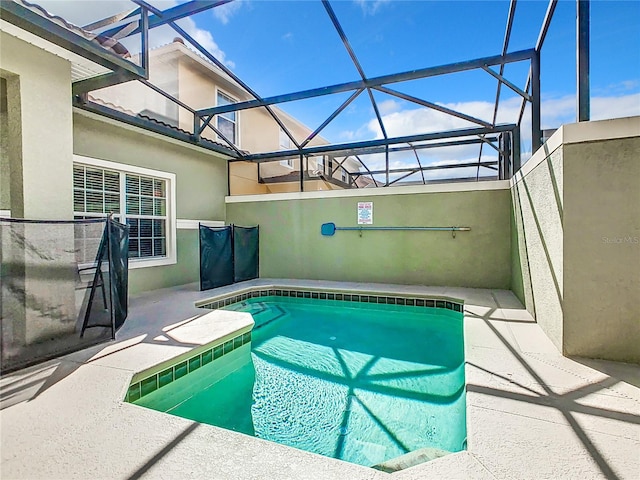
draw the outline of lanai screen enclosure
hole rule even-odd
[[[501,49],[489,56],[436,65],[425,60],[421,67],[384,75],[368,75],[341,21],[338,7],[327,0],[318,1],[318,13],[326,16],[322,21],[334,30],[332,39],[340,41],[357,74],[352,80],[264,97],[241,79],[225,61],[203,46],[179,21],[213,9],[227,8],[231,0],[207,1],[190,1],[162,9],[141,0],[133,0],[126,11],[113,12],[79,28],[40,7],[24,1],[2,2],[2,17],[13,24],[42,36],[53,43],[73,50],[91,61],[96,68],[76,72],[73,84],[74,106],[226,154],[231,162],[251,162],[258,163],[297,160],[302,167],[298,172],[299,190],[303,191],[310,174],[309,158],[322,156],[324,173],[330,178],[337,172],[343,172],[341,186],[354,189],[364,185],[359,179],[366,178],[369,186],[386,186],[411,183],[427,183],[429,171],[464,171],[457,179],[510,178],[524,160],[542,145],[540,68],[541,53],[558,1],[549,1],[535,42],[527,48],[513,51],[509,45],[517,18],[517,1],[504,2],[505,27]],[[170,28],[194,50],[245,91],[250,100],[196,109],[150,80],[149,52],[155,29]],[[416,93],[415,82],[437,77],[446,77],[469,72],[479,73],[492,81],[495,101],[490,118],[480,118],[447,106],[424,93],[428,88]],[[91,101],[91,93],[103,88],[129,81],[139,82],[183,111],[189,112],[193,120],[191,130],[176,128],[148,116],[133,115],[118,106]],[[275,151],[249,152],[240,149],[214,119],[223,116],[234,118],[238,111],[261,108],[279,125],[289,147]],[[436,111],[455,120],[464,128],[396,135],[385,125],[382,104],[389,99]],[[375,114],[378,134],[375,139],[311,146],[310,142],[324,131],[346,111],[358,102],[368,103]],[[577,0],[577,114],[580,121],[589,120],[589,0]],[[329,96],[335,103],[330,112],[306,138],[296,138],[273,107],[324,98]],[[425,156],[434,149],[454,148],[477,145],[477,161],[429,161]],[[520,107],[513,110],[509,119],[500,114],[501,100],[507,93],[520,99]],[[508,70],[513,64],[528,71],[524,82],[509,79]],[[317,56],[323,55],[323,37],[318,36],[311,48]],[[300,2],[286,2],[286,8],[294,12]],[[57,2],[43,4],[54,11]],[[205,137],[210,132],[220,143]],[[482,9],[483,3],[478,2],[472,7]],[[79,31],[86,37],[78,43]],[[124,2],[113,2],[112,10]],[[464,15],[474,15],[469,7]]]

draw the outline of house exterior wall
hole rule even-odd
[[[9,161],[10,193],[10,209],[14,217],[42,219],[72,219],[72,122],[71,91],[71,67],[69,62],[5,33],[0,31],[1,75],[6,79],[8,92],[6,145]],[[46,167],[55,164],[55,169]],[[3,177],[8,173],[3,170]]]
[[[10,178],[9,147],[8,119],[7,102],[7,82],[5,78],[0,77],[0,174],[0,211],[9,211],[11,202],[10,195]]]
[[[512,287],[562,354],[640,363],[640,307],[637,301],[640,284],[640,154],[640,117],[565,125],[549,139],[544,150],[537,152],[512,181],[514,236],[512,240]]]
[[[564,350],[566,354],[640,363],[640,220],[640,122],[636,122],[639,127],[635,138],[573,144],[564,147],[565,199],[564,245],[565,251],[565,305]]]
[[[180,40],[150,51],[150,81],[195,110],[216,106],[218,90],[238,101],[254,100],[225,74],[190,50]],[[139,82],[129,82],[90,93],[93,99],[127,110],[134,114],[145,113],[172,124],[188,132],[193,132],[194,118],[191,112],[177,105]],[[242,150],[254,153],[281,150],[280,139],[280,126],[264,108],[236,111],[237,135],[235,146]],[[281,186],[263,185],[258,182],[257,169],[235,168],[230,170],[231,174],[230,182],[232,194],[256,194],[277,191],[299,191],[298,182],[282,182]],[[271,106],[273,110],[298,142],[302,142],[311,134],[311,130],[275,106]],[[300,170],[300,161],[296,158],[291,166],[283,165],[279,161],[264,163],[261,168],[262,177],[284,176]],[[225,144],[211,128],[205,128],[200,135],[204,138]],[[313,190],[321,186],[325,189],[337,188],[324,186],[325,182],[312,181],[305,185],[306,190]],[[359,163],[351,158],[344,163],[349,171],[359,170]],[[309,171],[317,170],[316,157],[309,157],[306,166]],[[312,147],[329,143],[317,135],[308,145]],[[340,180],[342,171],[336,171],[334,177]],[[214,118],[211,125],[216,126]],[[292,142],[291,149],[296,147]]]
[[[227,221],[231,223],[260,226],[260,273],[261,277],[295,278],[489,288],[510,288],[510,215],[511,204],[508,183],[502,182],[481,183],[470,185],[431,186],[410,188],[369,189],[365,192],[354,191],[314,192],[266,196],[262,198],[232,197],[227,198]],[[458,232],[454,239],[451,232],[399,231],[365,231],[361,237],[355,231],[337,231],[334,236],[321,236],[320,224],[331,222],[343,226],[357,226],[357,205],[358,201],[373,201],[374,226],[471,226],[471,232]]]
[[[6,98],[2,116],[2,161],[0,165],[2,210],[10,210],[12,217],[44,220],[73,218],[72,201],[72,137],[71,66],[68,61],[0,31],[0,46],[1,70]],[[11,234],[0,235],[0,258],[4,274],[0,282],[0,315],[11,328],[11,342],[26,345],[73,331],[75,327],[75,264],[73,227],[53,229],[45,237],[43,225],[23,224],[11,229]],[[55,275],[56,281],[51,283],[49,275]],[[20,242],[14,241],[14,236],[20,238]]]
[[[184,220],[211,221],[225,221],[225,198],[227,187],[227,161],[211,152],[178,142],[172,142],[165,138],[137,128],[120,124],[78,110],[74,115],[74,154],[110,161],[120,164],[147,168],[176,174],[176,213],[179,225]],[[132,294],[144,291],[199,281],[198,230],[177,228],[177,263],[173,265],[130,269],[129,289]]]

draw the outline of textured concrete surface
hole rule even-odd
[[[625,118],[564,125],[531,158],[511,180],[513,215],[511,244],[512,252],[512,278],[510,286],[555,345],[566,355],[640,363],[640,310],[637,300],[640,289],[640,180],[640,116]]]
[[[468,191],[450,191],[451,185],[441,186],[441,190],[425,193],[405,194],[404,188],[353,189],[350,194],[321,192],[324,198],[306,198],[275,201],[275,195],[227,198],[227,222],[231,225],[260,225],[260,270],[264,276],[361,282],[387,282],[422,285],[454,285],[463,287],[510,288],[511,269],[510,262],[510,225],[511,203],[508,182],[475,182],[463,185]],[[401,231],[389,232],[363,231],[361,235],[354,231],[339,231],[333,236],[320,236],[320,225],[332,221],[339,227],[357,227],[357,204],[362,201],[373,201],[373,226],[464,226],[472,228],[467,232],[458,232],[453,239],[451,232]]]
[[[130,317],[113,344],[95,347],[1,378],[1,478],[6,479],[138,478],[293,479],[483,479],[506,478],[531,479],[640,479],[640,369],[630,364],[563,358],[511,292],[474,289],[263,279],[207,292],[198,292],[196,284],[156,291],[131,299]],[[271,284],[356,289],[446,295],[466,300],[465,320],[468,450],[391,474],[388,474],[121,402],[133,374],[153,363],[179,355],[211,337],[204,329],[202,340],[196,332],[207,323],[203,311],[192,307],[195,301],[248,285]]]

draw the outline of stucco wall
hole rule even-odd
[[[563,208],[563,157],[561,148],[555,151],[513,186],[512,193],[517,236],[514,236],[512,248],[519,253],[514,264],[513,280],[514,290],[524,304],[559,350],[562,350],[563,298],[563,226],[562,222]]]
[[[605,358],[640,363],[640,128],[639,137],[568,145],[564,147],[565,205],[564,238],[565,262],[565,307],[564,352],[568,355]]]
[[[71,88],[71,67],[68,61],[0,31],[1,74],[7,81],[7,125],[10,172],[2,171],[3,176],[9,174],[11,186],[10,208],[14,217],[38,219],[72,219],[72,125]]]
[[[225,220],[225,208],[224,199],[227,188],[227,166],[225,160],[214,154],[147,133],[134,127],[119,126],[86,113],[75,112],[74,117],[74,154],[176,174],[176,211],[178,219],[203,220]],[[177,265],[139,268],[130,270],[130,293],[183,284],[197,281],[199,276],[197,230],[179,230],[177,234]]]
[[[227,204],[227,222],[242,225],[260,225],[260,276],[265,277],[296,278],[492,288],[510,288],[510,199],[508,186],[502,185],[500,190],[442,192],[436,193],[400,194],[404,187],[386,189],[389,195],[376,196],[365,193],[353,197],[351,191],[345,196],[340,192],[324,194],[326,198],[310,198],[273,201],[279,195],[269,195],[270,201],[260,201],[249,198]],[[320,236],[320,225],[330,221],[341,227],[357,225],[357,205],[358,201],[373,201],[374,226],[471,226],[471,232],[459,232],[454,240],[450,232],[396,231],[365,231],[361,237],[355,231],[337,231],[334,236]]]
[[[9,140],[8,129],[7,100],[7,84],[6,79],[0,77],[0,210],[10,210],[10,178],[9,169],[10,167],[8,155],[9,149],[8,144]]]
[[[640,363],[640,305],[638,301],[640,289],[640,146],[640,117],[628,118],[562,126],[512,181],[513,224],[512,249],[512,288],[562,354]]]
[[[71,66],[68,61],[0,31],[0,74],[4,79],[3,85],[2,152],[3,159],[0,165],[2,209],[10,210],[13,217],[32,219],[71,219],[73,215],[72,204],[72,141]],[[47,230],[45,242],[42,225],[17,225],[1,239],[0,256],[3,271],[9,273],[0,280],[0,318],[5,319],[8,325],[3,343],[26,345],[75,330],[75,266],[73,229],[63,227]],[[55,275],[55,282],[51,282],[50,275]]]

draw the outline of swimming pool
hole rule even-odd
[[[224,308],[251,313],[256,323],[248,342],[237,342],[233,351],[136,400],[136,404],[324,455],[367,466],[375,466],[417,450],[423,451],[423,458],[433,458],[464,449],[466,434],[462,313],[446,309],[268,296],[248,299]]]

